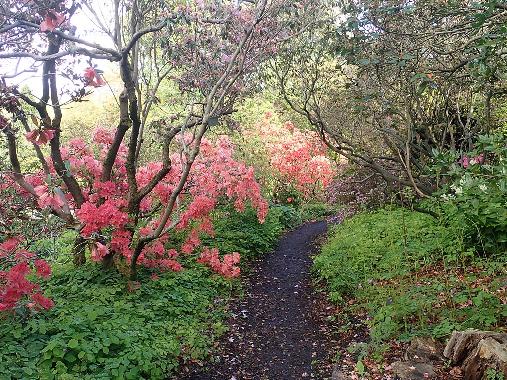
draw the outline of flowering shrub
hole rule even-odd
[[[25,208],[31,203],[33,208],[58,214],[67,208],[76,218],[76,227],[90,249],[92,261],[100,262],[112,258],[116,260],[131,262],[133,257],[133,241],[151,235],[157,228],[164,231],[159,238],[150,240],[143,248],[137,259],[137,263],[149,268],[178,271],[183,267],[178,261],[179,254],[192,254],[201,244],[201,237],[205,235],[214,236],[211,214],[222,199],[230,199],[238,211],[243,211],[248,203],[256,209],[258,221],[264,221],[269,206],[262,196],[252,168],[233,159],[233,146],[227,137],[219,137],[215,143],[205,139],[201,143],[201,153],[196,159],[183,190],[177,198],[174,207],[176,216],[161,225],[159,210],[170,201],[171,194],[180,181],[184,161],[178,152],[171,154],[171,169],[142,200],[138,213],[129,213],[125,195],[128,191],[128,177],[125,167],[127,149],[121,144],[117,159],[114,164],[111,179],[107,181],[101,181],[101,163],[113,140],[112,132],[98,128],[93,137],[94,146],[87,146],[81,139],[74,139],[61,149],[67,169],[82,183],[87,184],[83,189],[83,203],[79,206],[70,195],[65,193],[65,184],[58,181],[52,161],[48,159],[51,181],[46,183],[43,170],[26,177],[28,184],[34,188],[34,195],[10,181],[8,186],[17,189],[18,195],[25,199]],[[44,307],[50,305],[41,298],[37,286],[31,284],[25,277],[32,272],[27,261],[33,257],[23,250],[25,257],[7,272],[1,272],[4,281],[0,282],[0,294],[6,299],[1,302],[3,309],[12,308],[24,296],[32,297],[35,304]],[[227,278],[239,276],[239,254],[232,253],[221,260],[218,251],[204,248],[199,261]],[[163,163],[151,162],[139,167],[135,180],[139,188],[147,187],[160,170]],[[167,245],[172,233],[183,233],[185,238],[178,250]],[[8,240],[5,244],[2,255],[9,260],[18,255],[11,246],[14,240]],[[42,270],[42,261],[35,261],[37,273],[45,276],[47,272]]]
[[[98,262],[111,253],[118,253],[130,261],[132,255],[131,240],[135,235],[146,236],[158,228],[182,230],[189,229],[188,236],[181,248],[181,253],[190,254],[200,245],[200,234],[212,235],[214,230],[209,216],[222,196],[233,200],[238,210],[243,210],[247,201],[252,203],[256,210],[260,221],[264,220],[267,212],[267,204],[262,197],[252,169],[233,159],[233,147],[228,138],[220,137],[215,144],[207,140],[202,142],[200,155],[196,161],[182,195],[178,198],[179,208],[178,218],[167,222],[166,226],[161,226],[156,211],[162,204],[167,203],[174,188],[180,180],[182,161],[180,155],[176,153],[171,156],[172,168],[162,181],[156,185],[152,193],[143,199],[138,217],[144,226],[137,230],[133,228],[134,219],[125,211],[127,206],[124,196],[128,186],[124,165],[126,151],[123,146],[115,166],[112,181],[100,182],[100,166],[91,149],[87,148],[81,140],[72,140],[64,153],[71,170],[83,180],[91,185],[85,193],[85,201],[82,206],[76,209],[77,218],[82,223],[81,235],[88,240],[92,248],[92,258]],[[179,253],[174,250],[168,251],[163,247],[170,234],[166,234],[145,246],[137,261],[145,266],[179,270],[180,266],[175,260]],[[161,163],[153,162],[139,168],[136,180],[139,187],[146,186],[161,168]],[[104,130],[98,130],[93,139],[102,155],[106,152],[112,140],[112,135]],[[47,198],[56,198],[48,194]],[[51,191],[47,188],[46,195]]]
[[[43,296],[39,286],[28,278],[34,276],[46,279],[51,275],[51,268],[45,260],[37,259],[34,254],[21,248],[21,239],[17,238],[9,238],[0,244],[0,312],[12,309],[23,304],[27,307],[35,310],[40,309],[50,309],[53,305],[53,301]]]
[[[341,207],[336,217],[339,222],[361,211],[369,209],[373,209],[388,203],[393,190],[397,188],[397,184],[392,184],[390,189],[387,183],[380,175],[369,170],[367,168],[354,166],[346,162],[341,162],[337,169],[338,173],[337,176],[328,187],[327,198],[329,203],[337,205]]]
[[[125,22],[143,27],[138,30],[120,28],[114,33],[106,33],[107,41],[87,42],[88,32],[102,32],[110,21],[97,14],[98,21],[82,32],[73,21],[83,10],[82,1],[27,1],[7,0],[0,38],[5,48],[1,56],[8,63],[20,57],[29,59],[30,70],[40,67],[41,89],[39,96],[18,87],[16,79],[23,69],[18,67],[0,85],[0,130],[7,144],[9,162],[8,175],[28,203],[59,217],[81,234],[75,244],[75,264],[84,263],[83,239],[88,243],[94,260],[111,263],[111,258],[123,258],[129,261],[131,277],[136,278],[136,263],[180,270],[175,253],[166,256],[165,247],[169,234],[176,230],[189,230],[188,238],[177,252],[191,254],[200,245],[200,234],[213,234],[209,215],[221,199],[229,199],[240,211],[249,203],[257,209],[259,220],[264,220],[267,208],[251,169],[233,159],[230,143],[222,138],[215,145],[203,138],[206,133],[234,110],[234,103],[255,89],[260,66],[276,54],[279,48],[298,27],[307,27],[298,21],[303,14],[294,12],[293,5],[281,0],[246,2],[163,2],[153,6],[146,3],[134,9],[128,1],[120,1],[112,15],[115,26]],[[81,102],[93,88],[108,84],[96,61],[115,61],[121,84],[121,93],[116,94],[115,131],[96,133],[92,149],[81,140],[72,140],[64,147],[66,104]],[[19,155],[22,136],[19,130],[24,130],[41,171],[34,173],[27,169],[25,157]],[[156,162],[146,162],[146,152],[157,150],[145,143],[157,137],[156,148],[161,148]],[[178,90],[161,100],[164,85]],[[87,66],[81,74],[74,71],[84,61]],[[310,12],[317,8],[304,6],[299,11]],[[69,86],[59,83],[62,76],[70,81]],[[162,109],[162,113],[153,112],[154,107]],[[49,151],[50,159],[43,157]]]
[[[315,132],[307,130],[303,131],[297,128],[290,122],[280,123],[272,112],[267,112],[262,120],[253,131],[248,131],[247,134],[254,139],[258,138],[269,162],[269,171],[274,180],[274,198],[281,203],[290,204],[297,204],[300,198],[307,200],[313,197],[318,197],[330,183],[336,174],[335,165],[327,156],[326,147]]]
[[[465,229],[469,242],[482,252],[502,252],[507,246],[507,145],[505,136],[498,134],[487,136],[480,136],[474,150],[455,160],[452,164],[447,164],[446,183],[439,195],[449,219],[460,220],[462,225]]]

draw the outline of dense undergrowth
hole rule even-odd
[[[91,264],[78,269],[60,268],[47,285],[48,293],[55,301],[55,307],[48,312],[24,321],[18,318],[1,324],[2,346],[0,350],[0,378],[46,379],[57,378],[62,379],[159,378],[176,368],[180,360],[198,359],[206,354],[211,337],[223,330],[220,320],[223,309],[214,303],[218,296],[226,297],[228,288],[221,278],[209,276],[205,269],[196,265],[179,273],[171,272],[162,274],[158,280],[143,279],[138,289],[126,290],[128,284],[116,273],[107,273]]]
[[[55,301],[55,307],[45,313],[25,314],[30,309],[20,308],[15,316],[6,317],[0,321],[0,379],[160,379],[175,371],[181,363],[206,359],[216,338],[227,329],[223,323],[231,293],[240,290],[240,281],[224,279],[189,257],[182,272],[151,273],[146,269],[137,283],[129,282],[115,270],[104,271],[98,264],[88,264],[76,269],[69,263],[64,263],[65,252],[57,252],[58,261],[53,264],[53,276],[44,285],[47,295]],[[286,209],[282,207],[272,207],[264,224],[259,224],[254,209],[241,214],[229,209],[222,209],[215,214],[216,237],[211,242],[223,252],[240,252],[244,266],[248,261],[272,249],[284,227]],[[38,250],[68,249],[67,241],[38,241]]]
[[[504,329],[507,321],[506,296],[507,261],[504,253],[487,257],[478,255],[464,244],[463,231],[456,225],[443,225],[436,219],[428,215],[403,209],[383,209],[375,212],[359,214],[332,229],[321,253],[315,258],[314,267],[318,278],[327,285],[332,300],[344,306],[352,314],[364,314],[370,329],[371,347],[379,354],[390,339],[407,340],[414,336],[432,336],[436,338],[445,338],[453,331],[467,328],[490,329]]]

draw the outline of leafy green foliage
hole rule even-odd
[[[282,223],[282,219],[283,211],[278,207],[272,207],[269,212],[264,223],[259,223],[255,210],[248,208],[243,213],[239,213],[231,207],[223,207],[215,213],[214,218],[215,238],[203,238],[203,244],[212,246],[218,248],[220,252],[237,252],[241,254],[242,260],[249,260],[269,251],[273,248],[277,241],[285,226]]]
[[[105,272],[97,266],[87,265],[77,270],[66,268],[55,274],[47,287],[49,293],[56,303],[55,307],[47,313],[35,316],[27,321],[11,318],[0,324],[0,333],[2,344],[0,351],[0,378],[47,379],[59,378],[76,379],[141,379],[161,379],[177,367],[180,362],[203,358],[208,352],[214,333],[214,327],[220,327],[223,314],[223,306],[214,302],[217,298],[226,296],[224,280],[217,276],[210,277],[204,267],[196,265],[179,273],[163,273],[157,281],[144,278],[139,289],[132,292],[126,292],[126,284],[121,276],[112,272]]]
[[[223,323],[230,292],[239,286],[239,282],[227,280],[217,275],[211,275],[209,269],[189,258],[184,263],[184,271],[163,273],[156,279],[150,279],[148,271],[141,274],[139,289],[137,283],[129,283],[115,271],[104,271],[100,266],[91,264],[75,269],[62,258],[70,256],[67,249],[73,236],[64,234],[60,240],[41,240],[34,245],[40,251],[61,249],[58,262],[53,266],[54,274],[45,288],[47,293],[55,302],[55,307],[46,313],[33,315],[26,319],[19,315],[0,320],[0,379],[164,379],[183,362],[202,360],[208,355],[215,339],[228,329]],[[240,252],[244,261],[271,250],[283,229],[280,221],[282,213],[277,207],[270,211],[263,225],[258,222],[255,210],[249,208],[245,213],[238,213],[232,208],[218,210],[214,217],[216,235],[209,243],[224,252]]]
[[[441,257],[442,253],[454,250],[455,243],[447,234],[445,228],[436,225],[431,217],[424,214],[408,212],[402,209],[382,210],[372,213],[364,213],[346,221],[331,231],[329,242],[322,248],[322,252],[315,260],[315,267],[320,277],[328,282],[331,292],[331,296],[338,301],[343,295],[350,295],[361,285],[374,280],[384,280],[407,274],[411,271],[433,261],[436,253]]]
[[[342,301],[344,297],[353,297],[356,301],[349,308],[352,313],[366,312],[369,316],[370,335],[374,344],[380,347],[383,341],[394,338],[409,339],[415,335],[429,335],[439,338],[447,336],[454,330],[468,328],[491,329],[504,325],[507,320],[507,313],[501,297],[501,291],[506,273],[506,260],[480,259],[462,252],[463,243],[458,230],[443,226],[436,220],[424,214],[398,209],[393,209],[358,215],[338,226],[331,232],[329,240],[323,247],[320,255],[316,257],[314,267],[319,278],[328,284],[331,300]]]
[[[333,215],[337,213],[337,208],[326,203],[318,202],[314,203],[308,203],[301,205],[299,210],[303,221],[307,221],[326,218],[325,217]]]
[[[491,368],[487,369],[485,374],[486,376],[486,380],[503,380],[505,379],[505,375],[503,373]]]
[[[507,152],[506,139],[502,133],[479,136],[475,149],[460,159],[461,164],[457,163],[457,156],[437,154],[434,170],[438,173],[443,172],[449,183],[444,188],[440,195],[443,202],[442,208],[450,224],[457,221],[466,228],[467,243],[482,252],[491,253],[503,253],[507,248]]]
[[[478,287],[477,276],[452,269],[439,268],[435,273],[414,274],[414,278],[404,277],[385,284],[374,283],[359,290],[356,295],[362,305],[373,317],[370,322],[371,336],[374,342],[380,342],[387,339],[398,337],[403,340],[407,340],[416,335],[430,335],[437,338],[447,337],[455,330],[461,330],[469,328],[490,329],[501,326],[507,318],[507,314],[501,300],[495,292],[500,289],[499,284],[494,282],[486,288]],[[500,276],[502,272],[496,272],[496,276]]]

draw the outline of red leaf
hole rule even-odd
[[[95,78],[96,74],[95,69],[91,67],[89,67],[85,69],[84,73],[84,77],[87,81],[87,82],[91,81]]]
[[[25,134],[25,136],[27,140],[38,145],[43,145],[47,143],[49,141],[54,138],[55,134],[55,131],[50,129],[41,130],[37,130],[37,129],[32,131]]]

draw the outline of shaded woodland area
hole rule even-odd
[[[502,1],[226,0],[3,0],[0,6],[0,318],[0,379],[396,379],[472,379],[503,380],[507,374],[506,344],[507,300],[507,111],[506,102],[507,4]]]

